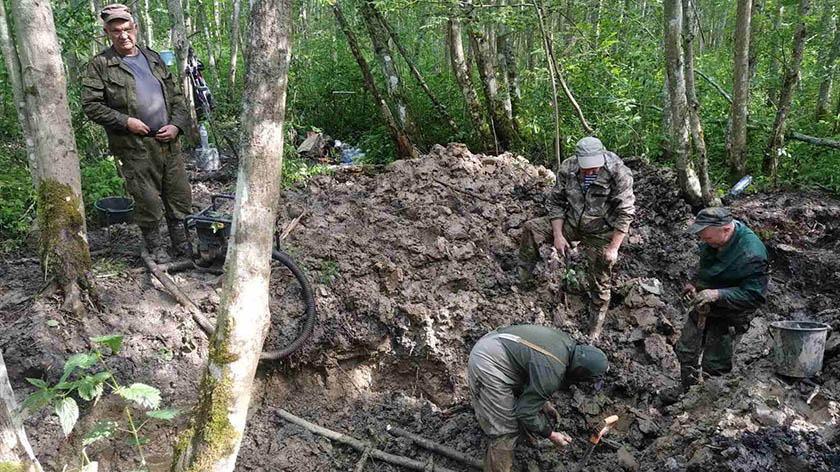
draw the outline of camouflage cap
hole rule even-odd
[[[113,20],[120,19],[129,21],[133,21],[133,20],[130,8],[126,5],[117,3],[108,5],[103,8],[100,13],[100,17],[106,25]]]
[[[590,168],[594,168],[603,166],[605,162],[605,149],[602,143],[599,139],[592,137],[585,137],[577,142],[575,152],[580,167],[585,169]]]
[[[710,207],[702,210],[697,214],[693,223],[687,230],[691,233],[697,233],[709,226],[723,226],[728,224],[733,221],[730,210],[728,208],[720,207]]]

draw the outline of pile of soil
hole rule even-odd
[[[312,336],[302,349],[283,361],[261,363],[238,466],[241,470],[353,470],[362,453],[316,435],[281,418],[280,409],[373,444],[381,450],[463,471],[466,467],[385,432],[388,423],[432,439],[480,460],[487,444],[470,409],[465,367],[471,346],[488,331],[511,323],[533,323],[559,327],[586,343],[584,262],[578,254],[562,263],[550,247],[542,247],[535,289],[519,287],[517,265],[518,240],[523,222],[545,213],[544,200],[555,178],[550,171],[511,154],[475,155],[462,145],[437,146],[421,159],[394,162],[381,171],[358,168],[342,169],[283,192],[279,226],[303,214],[283,246],[305,269],[315,289],[319,320]],[[624,161],[634,171],[637,213],[614,273],[614,293],[605,332],[596,344],[607,352],[612,366],[606,388],[596,393],[584,385],[554,394],[561,418],[559,426],[576,440],[563,450],[546,441],[517,448],[518,470],[538,471],[573,466],[581,459],[592,431],[610,414],[621,415],[617,427],[591,457],[587,471],[835,470],[838,462],[837,445],[840,339],[836,333],[829,337],[823,376],[805,382],[774,376],[767,325],[778,318],[827,321],[838,331],[840,203],[823,194],[775,193],[746,196],[732,203],[733,213],[764,238],[771,256],[773,275],[767,304],[758,311],[737,352],[736,371],[695,387],[677,404],[665,408],[658,399],[661,390],[677,383],[678,366],[673,350],[686,310],[676,300],[697,263],[696,241],[684,232],[694,211],[675,193],[674,174],[638,159]],[[142,272],[124,268],[100,274],[100,292],[108,312],[75,321],[57,312],[57,300],[49,297],[0,305],[0,318],[9,326],[0,337],[10,375],[19,397],[33,391],[24,376],[57,381],[64,358],[85,349],[88,337],[116,332],[126,334],[126,352],[112,360],[116,377],[159,386],[166,403],[186,410],[191,405],[207,341],[185,313]],[[279,349],[293,339],[302,323],[303,308],[289,274],[278,266],[272,273],[272,324],[265,350]],[[45,411],[27,420],[28,432],[41,459],[54,471],[73,459],[80,437],[62,438],[56,419]],[[219,282],[213,275],[191,272],[176,276],[184,291],[210,314],[218,307]],[[148,448],[153,470],[165,470],[171,440],[184,417],[170,424],[150,424]],[[114,442],[87,448],[109,470],[126,470],[137,466],[132,448]],[[37,264],[6,264],[29,283],[13,287],[24,298],[37,288]],[[83,411],[79,431],[120,410],[104,402]],[[204,182],[193,189],[202,202],[212,189]],[[117,258],[129,267],[139,265],[132,255]],[[377,462],[376,470],[402,470],[394,466]]]

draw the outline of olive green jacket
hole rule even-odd
[[[121,57],[113,46],[98,54],[89,61],[86,73],[82,83],[82,103],[85,114],[93,121],[103,126],[107,132],[110,150],[113,155],[121,158],[132,157],[143,158],[146,152],[143,143],[144,137],[130,132],[127,128],[127,118],[137,116],[136,86],[134,77],[129,68],[122,62]],[[156,51],[138,45],[139,50],[148,60],[152,73],[161,83],[170,124],[177,126],[182,132],[188,128],[190,120],[189,114],[185,106],[184,98],[175,79]]]
[[[562,386],[567,374],[567,368],[570,363],[576,344],[567,334],[559,330],[547,327],[531,325],[518,325],[496,329],[499,333],[516,335],[544,349],[561,361],[560,362],[525,345],[506,339],[500,339],[508,355],[511,366],[522,373],[521,377],[527,379],[525,384],[518,387],[517,396],[514,407],[513,414],[527,430],[545,437],[550,435],[552,428],[542,412],[543,404]]]
[[[562,162],[558,171],[556,183],[546,203],[550,220],[560,219],[566,221],[579,232],[590,234],[602,233],[615,230],[627,233],[635,214],[632,171],[624,165],[620,158],[614,153],[607,151],[605,164],[598,171],[596,180],[590,185],[585,193],[579,179],[580,168],[576,157],[569,158]]]
[[[734,326],[743,326],[749,322],[749,315],[759,306],[764,303],[768,282],[768,256],[765,246],[758,237],[742,222],[734,220],[735,229],[728,245],[720,250],[713,249],[704,243],[699,243],[700,255],[700,263],[696,278],[696,290],[711,289],[718,289],[720,296],[718,301],[714,302],[708,316],[725,319]]]

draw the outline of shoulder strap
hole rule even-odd
[[[555,360],[566,368],[566,363],[553,354],[547,350],[520,337],[516,335],[505,333],[500,333],[498,336],[504,339],[506,339],[528,347],[549,357]]]

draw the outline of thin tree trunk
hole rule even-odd
[[[153,48],[154,37],[153,28],[153,22],[150,13],[150,0],[141,0],[141,11],[139,16],[142,16],[143,20],[144,30],[144,40],[148,48]]]
[[[510,94],[511,86],[508,80],[509,75],[507,70],[508,62],[505,57],[507,46],[504,44],[507,40],[507,36],[508,32],[503,25],[499,25],[499,31],[495,36],[495,48],[498,68],[497,77],[500,87],[500,97],[506,114],[509,119],[513,120],[513,109],[511,93]]]
[[[182,89],[185,97],[185,101],[191,117],[191,124],[190,129],[184,130],[187,140],[193,143],[197,141],[198,135],[197,115],[195,109],[195,104],[193,92],[189,77],[186,72],[188,51],[191,46],[188,38],[184,10],[182,6],[181,0],[168,0],[168,8],[172,33],[174,39],[173,44],[177,62],[178,74],[181,80]]]
[[[749,96],[749,59],[752,0],[738,0],[736,16],[736,29],[733,78],[733,99],[731,107],[731,123],[730,176],[732,181],[737,181],[747,173],[747,159],[748,155],[747,142],[747,127]]]
[[[215,30],[214,29],[213,36],[214,38],[218,39],[222,28],[221,21],[221,11],[220,4],[219,0],[213,0],[212,4],[213,8],[213,14]]]
[[[451,17],[449,23],[451,54],[453,71],[462,93],[469,118],[473,128],[477,134],[481,145],[485,152],[493,149],[493,139],[488,125],[484,118],[482,106],[471,78],[471,72],[466,63],[462,39],[462,31],[461,26],[457,18]]]
[[[231,54],[228,81],[228,91],[231,102],[233,100],[235,93],[235,86],[239,48],[240,13],[241,0],[233,0],[233,12],[232,27],[230,41]]]
[[[552,101],[554,116],[554,146],[555,158],[557,162],[557,171],[559,172],[560,166],[563,160],[562,138],[559,125],[559,116],[557,87],[555,79],[556,75],[554,70],[555,64],[551,59],[549,52],[551,48],[551,41],[546,31],[540,4],[535,0],[533,4],[537,14],[539,27],[543,41],[543,47],[546,53],[546,62],[552,88]]]
[[[763,172],[775,186],[778,172],[779,156],[784,147],[786,118],[789,112],[799,75],[807,34],[807,28],[806,19],[809,14],[811,5],[810,0],[800,0],[798,8],[799,25],[794,37],[794,45],[790,63],[787,67],[780,95],[776,116],[762,164]]]
[[[8,75],[13,94],[13,98],[18,118],[24,138],[33,186],[37,188],[38,163],[35,156],[32,142],[29,138],[30,134],[26,113],[21,70],[15,38],[11,33],[10,26],[5,7],[5,2],[0,1],[0,51],[3,55],[5,68]]]
[[[520,111],[521,93],[517,61],[514,44],[514,40],[512,37],[513,32],[508,32],[503,43],[505,62],[505,71],[506,71],[512,110],[512,116],[516,127]]]
[[[275,226],[282,170],[287,83],[291,50],[291,0],[258,0],[251,9],[242,118],[242,156],[239,169],[232,227],[236,238],[231,238],[223,282],[223,297],[219,308],[215,333],[211,340],[209,358],[199,385],[199,400],[193,409],[189,429],[179,438],[173,458],[172,470],[180,472],[191,470],[221,472],[233,471],[245,429],[254,376],[270,320],[268,291],[273,234]]]
[[[64,291],[65,299],[61,308],[81,317],[86,313],[82,289],[92,294],[91,262],[86,230],[79,161],[70,116],[65,75],[50,3],[37,0],[19,0],[12,3],[18,46],[26,113],[30,132],[27,139],[32,141],[37,164],[34,170],[37,183],[37,201],[39,253],[46,276],[54,277]]]
[[[489,42],[485,34],[475,20],[475,12],[471,0],[466,0],[465,5],[467,16],[467,31],[472,47],[483,89],[488,113],[491,121],[494,140],[501,150],[510,150],[515,137],[515,133],[512,121],[506,114],[503,103],[499,94],[499,90],[494,63],[494,59]]]
[[[199,17],[198,19],[201,23],[201,26],[206,45],[209,61],[209,67],[214,79],[214,83],[217,91],[221,89],[221,83],[216,64],[213,42],[210,34],[205,5],[202,0],[197,0],[197,5]]]
[[[816,111],[816,121],[827,119],[830,115],[830,104],[832,92],[834,75],[836,75],[838,66],[837,62],[840,57],[840,27],[838,27],[837,14],[837,7],[830,1],[826,6],[826,31],[824,41],[824,49],[822,54],[822,58],[819,62],[820,74],[822,78],[819,89]],[[829,42],[833,36],[833,41]]]
[[[386,93],[394,107],[397,125],[406,132],[414,141],[420,137],[413,118],[408,112],[408,105],[406,95],[394,61],[394,57],[389,46],[389,36],[382,23],[378,21],[378,14],[372,2],[366,0],[361,3],[362,15],[376,55],[386,86]]]
[[[765,0],[750,0],[752,4],[750,14],[749,40],[748,65],[749,74],[747,79],[752,81],[756,74],[758,69],[758,41],[755,39],[761,37],[762,33],[763,17],[763,11],[765,7]],[[736,33],[737,35],[738,24],[736,18]]]
[[[770,80],[770,84],[767,95],[768,107],[778,103],[778,96],[779,88],[776,79],[779,75],[779,71],[781,63],[780,58],[779,60],[781,47],[775,47],[771,52],[771,62],[768,73]],[[776,0],[776,7],[773,25],[773,38],[780,38],[780,32],[784,15],[784,9],[783,0]]]
[[[664,27],[664,38],[671,111],[672,116],[671,145],[674,156],[678,187],[689,202],[694,206],[702,205],[702,199],[699,194],[699,188],[695,190],[691,184],[689,162],[689,136],[688,113],[684,72],[684,58],[680,43],[682,30],[682,0],[665,0],[663,5]]]
[[[3,357],[0,350],[0,403],[0,453],[0,463],[9,469],[18,472],[41,472],[42,469],[27,438],[12,388],[10,384],[8,374]]]
[[[426,82],[423,76],[417,68],[415,64],[406,51],[394,30],[390,26],[387,21],[378,10],[374,9],[374,13],[380,23],[388,33],[392,41],[397,48],[403,58],[409,66],[411,71],[418,83],[430,98],[441,116],[446,120],[453,132],[457,134],[459,130],[457,125],[442,103],[430,88]]]
[[[405,130],[400,127],[397,122],[386,102],[379,91],[376,85],[367,62],[362,54],[355,36],[350,29],[337,2],[332,8],[338,23],[347,38],[351,50],[362,72],[366,86],[373,97],[380,111],[391,136],[396,146],[399,158],[413,158],[418,156],[418,154]]]
[[[700,104],[697,98],[694,71],[694,41],[697,33],[696,20],[694,13],[694,5],[692,0],[684,0],[683,6],[684,20],[683,30],[685,62],[685,84],[690,124],[696,157],[696,164],[700,187],[701,195],[704,206],[712,206],[715,196],[708,176],[708,158],[704,134],[700,118]]]

